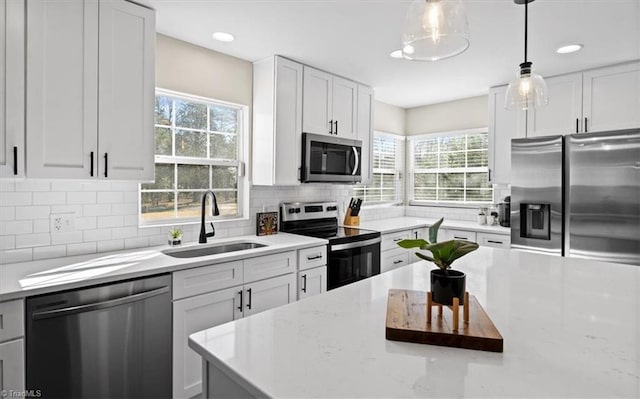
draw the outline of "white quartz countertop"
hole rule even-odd
[[[400,217],[390,218],[361,222],[360,227],[364,229],[378,230],[382,233],[389,233],[416,228],[421,228],[433,225],[438,219],[410,217]],[[449,220],[445,218],[441,227],[444,229],[457,229],[506,235],[510,235],[510,228],[497,225],[480,225],[474,222],[455,220]]]
[[[504,338],[504,353],[497,353],[391,341],[385,340],[385,324],[388,289],[428,290],[430,263],[420,262],[313,297],[190,335],[189,345],[210,362],[254,394],[272,397],[544,397],[640,397],[640,267],[549,256],[518,251],[480,247],[477,251],[456,261],[455,268],[467,272],[467,290],[477,298]]]
[[[160,252],[166,249],[175,249],[179,247],[164,246],[100,254],[87,255],[0,265],[0,302],[2,301],[69,289],[168,272],[266,255],[273,253],[299,249],[327,244],[328,240],[284,233],[274,235],[262,236],[249,235],[217,239],[209,237],[208,244],[189,243],[181,245],[180,248],[186,248],[240,241],[247,241],[265,244],[265,247],[192,258],[175,258]]]

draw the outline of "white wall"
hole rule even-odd
[[[374,108],[374,130],[388,133],[392,133],[405,136],[406,127],[406,110],[402,108],[398,107],[378,101],[375,101]]]
[[[406,135],[411,135],[467,129],[488,126],[488,96],[479,96],[448,102],[407,109],[406,114]]]

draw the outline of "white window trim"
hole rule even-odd
[[[182,99],[193,102],[209,104],[213,102],[218,104],[235,108],[241,110],[241,117],[238,122],[238,131],[243,133],[237,135],[240,159],[236,161],[226,161],[212,160],[184,157],[177,157],[158,155],[154,155],[154,163],[163,159],[175,163],[229,166],[233,164],[238,166],[238,184],[237,189],[238,215],[234,216],[218,216],[204,215],[207,222],[225,223],[249,220],[250,185],[247,173],[250,158],[249,153],[249,106],[180,92],[162,88],[155,87],[154,99],[158,94]],[[161,219],[150,221],[142,220],[141,199],[141,184],[138,184],[138,227],[158,227],[195,225],[201,223],[200,217],[190,218]],[[205,189],[195,189],[190,191],[208,191]],[[154,139],[154,153],[155,151],[155,137]],[[154,122],[154,133],[155,131],[155,120]]]
[[[491,202],[467,201],[468,202],[446,201],[438,201],[416,200],[413,198],[414,188],[414,174],[416,170],[413,167],[414,153],[413,155],[414,147],[412,142],[430,138],[434,136],[441,137],[451,137],[471,134],[484,133],[488,133],[488,127],[479,127],[475,128],[465,129],[459,130],[424,133],[416,135],[407,136],[406,156],[408,173],[405,174],[407,178],[405,183],[407,188],[406,193],[408,199],[407,203],[411,206],[445,207],[448,208],[460,208],[464,209],[477,208],[480,206],[485,206],[495,203],[495,189],[494,188]],[[446,171],[449,169],[420,169],[420,173],[427,173],[431,171]],[[474,172],[474,169],[483,169],[481,168],[469,168],[464,171]]]
[[[402,142],[400,143],[402,153],[400,157],[396,157],[396,169],[378,169],[383,173],[396,175],[400,181],[396,189],[398,199],[393,201],[374,201],[364,202],[362,206],[365,208],[381,207],[396,206],[400,206],[404,205],[405,191],[405,172],[406,146],[407,136],[382,131],[374,130],[371,146],[373,146],[373,140],[376,135],[396,140]],[[372,165],[371,172],[371,180],[373,180],[374,168]],[[354,187],[354,189],[360,189],[367,186],[366,184],[362,186]],[[371,162],[373,163],[373,158],[371,158]]]

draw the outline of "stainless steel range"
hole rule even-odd
[[[327,291],[380,273],[380,251],[381,233],[376,231],[340,226],[338,224],[338,207],[336,202],[312,202],[308,203],[282,203],[280,209],[281,231],[289,233],[328,239]]]

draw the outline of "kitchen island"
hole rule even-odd
[[[391,341],[384,339],[388,289],[428,290],[431,264],[420,262],[304,300],[193,334],[188,345],[202,356],[205,374],[204,397],[252,396],[259,397],[630,397],[640,398],[640,267],[482,247],[456,262],[454,267],[467,273],[467,290],[477,298],[504,338],[504,353],[497,353]]]

